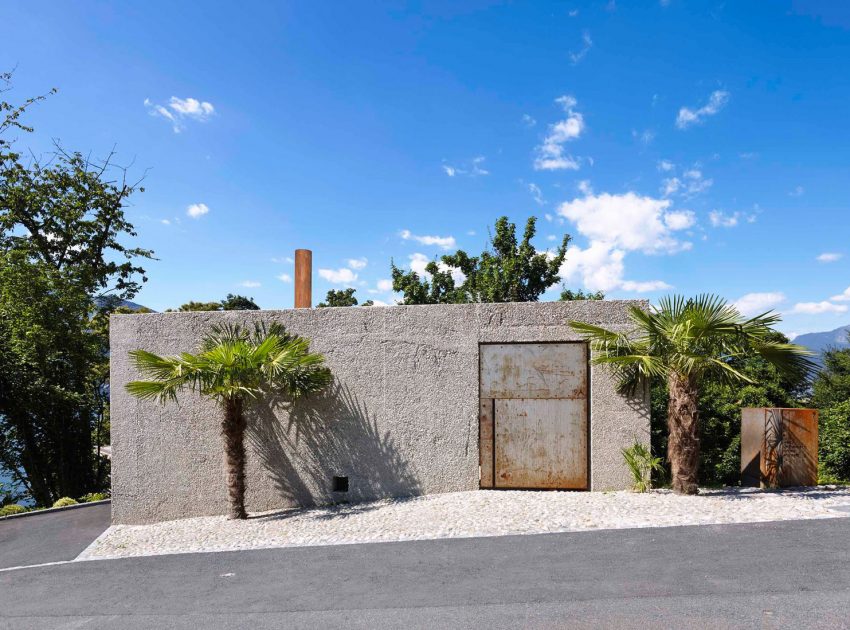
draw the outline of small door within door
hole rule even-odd
[[[484,344],[480,348],[480,429],[481,487],[492,488],[588,489],[588,351],[585,343]]]

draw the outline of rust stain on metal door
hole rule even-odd
[[[587,346],[581,343],[533,344],[489,344],[480,346],[481,358],[480,390],[481,404],[480,425],[481,487],[510,488],[585,489],[589,488],[588,453],[588,385]],[[494,470],[492,474],[484,470],[491,464]],[[485,443],[492,433],[492,444]]]

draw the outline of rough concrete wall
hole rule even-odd
[[[335,386],[325,394],[285,409],[257,408],[250,418],[247,505],[249,511],[328,503],[342,499],[354,502],[384,497],[469,490],[478,488],[478,342],[569,341],[578,338],[565,322],[575,319],[623,330],[628,329],[626,307],[646,302],[600,301],[589,302],[452,305],[133,315],[112,316],[111,325],[111,390],[113,517],[115,523],[139,523],[227,512],[218,411],[214,403],[186,394],[177,405],[136,401],[125,392],[125,383],[138,377],[129,361],[128,352],[139,347],[162,355],[195,350],[211,323],[279,322],[292,332],[310,338],[311,349],[323,353],[335,377]],[[626,488],[630,481],[619,450],[637,439],[649,443],[649,400],[627,401],[617,393],[606,370],[593,367],[591,374],[591,483],[594,490]],[[334,496],[330,487],[332,475],[349,476],[349,494]]]

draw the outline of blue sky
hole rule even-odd
[[[137,244],[154,249],[159,260],[148,264],[150,280],[136,300],[160,311],[187,301],[220,299],[230,292],[252,295],[263,308],[292,307],[292,251],[299,246],[314,250],[314,299],[333,287],[356,286],[361,299],[394,300],[387,288],[390,259],[414,268],[456,246],[479,253],[497,216],[507,215],[521,226],[529,215],[539,216],[538,248],[546,249],[566,231],[574,237],[562,275],[571,288],[604,289],[609,297],[626,298],[716,291],[749,312],[770,307],[782,311],[786,333],[827,330],[850,322],[850,7],[829,1],[463,2],[318,3],[310,2],[30,2],[6,6],[0,68],[17,67],[12,101],[57,87],[60,91],[28,116],[38,133],[21,140],[40,153],[57,137],[68,147],[103,154],[116,144],[120,159],[147,178],[128,215],[138,228]]]

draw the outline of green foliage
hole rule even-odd
[[[819,460],[824,476],[828,476],[845,481],[850,480],[850,398],[820,411],[819,418]]]
[[[347,288],[342,290],[336,290],[332,289],[328,291],[324,302],[318,304],[318,308],[333,307],[343,307],[358,306],[358,300],[354,295],[356,290],[353,288]]]
[[[222,299],[221,306],[222,310],[226,311],[235,310],[260,310],[260,307],[254,302],[253,298],[250,298],[239,295],[228,294],[224,301]]]
[[[102,424],[108,402],[108,335],[104,315],[119,299],[131,299],[146,278],[136,260],[153,257],[150,251],[125,245],[136,232],[123,213],[130,196],[142,188],[126,180],[126,170],[114,165],[114,153],[97,163],[77,152],[67,152],[59,146],[45,163],[28,155],[24,160],[5,139],[0,142],[0,467],[19,476],[26,494],[46,506],[62,495],[78,496],[107,486],[106,466],[93,456],[93,443]],[[0,103],[0,132],[32,130],[19,121],[25,107],[40,99],[30,99],[23,107]],[[107,295],[115,297],[100,304],[97,299]]]
[[[595,300],[604,300],[604,292],[600,291],[594,292],[585,292],[581,290],[574,291],[566,288],[560,293],[559,301],[572,301]]]
[[[538,252],[531,242],[536,233],[536,217],[529,217],[522,240],[518,242],[516,236],[516,226],[505,217],[501,217],[496,222],[489,249],[474,258],[462,250],[442,256],[440,262],[432,261],[425,268],[431,279],[420,278],[415,271],[404,271],[391,264],[393,290],[403,293],[403,304],[467,303],[474,302],[520,302],[537,301],[542,293],[560,281],[558,272],[563,262],[570,237],[565,235],[560,246],[551,258],[546,251]],[[456,283],[453,272],[462,272],[464,278],[460,285]]]
[[[671,374],[692,378],[699,382],[707,377],[724,384],[755,383],[753,379],[739,370],[737,360],[756,354],[773,365],[785,376],[793,379],[806,377],[815,366],[810,358],[811,352],[800,346],[780,341],[772,327],[781,320],[777,315],[768,313],[748,319],[741,316],[735,308],[717,296],[701,295],[691,299],[680,296],[664,297],[648,312],[633,306],[629,311],[634,328],[628,332],[615,332],[583,322],[571,321],[571,326],[590,342],[594,354],[593,363],[608,365],[620,379],[621,390],[633,392],[654,378],[666,378]]]
[[[191,312],[196,311],[201,312],[214,311],[218,311],[222,310],[222,304],[219,302],[202,302],[190,301],[180,306],[177,310],[179,312]],[[171,312],[171,309],[167,310]]]
[[[52,508],[58,508],[65,507],[73,505],[77,505],[79,503],[75,499],[68,497],[61,497],[52,504]]]
[[[830,349],[823,354],[823,368],[817,376],[813,384],[812,404],[814,408],[825,409],[841,403],[850,400],[850,349]]]
[[[652,486],[651,482],[653,473],[659,471],[663,468],[661,458],[653,456],[650,450],[643,444],[636,441],[631,447],[621,449],[622,454],[633,479],[633,490],[640,493],[647,492]]]
[[[0,508],[0,517],[8,516],[18,514],[25,513],[29,510],[25,507],[17,504],[9,504],[11,505],[6,505]]]
[[[80,498],[80,502],[85,503],[101,501],[105,500],[109,498],[109,494],[101,492],[94,493],[89,493]]]
[[[236,325],[214,326],[203,341],[201,352],[197,354],[184,353],[178,356],[164,357],[142,350],[131,351],[130,355],[137,369],[148,379],[128,383],[126,387],[130,394],[141,399],[154,399],[163,402],[177,399],[177,394],[186,389],[222,402],[230,400],[253,400],[268,396],[281,396],[286,399],[293,399],[322,389],[330,382],[331,376],[322,355],[309,352],[309,343],[306,339],[286,333],[282,326],[274,324],[270,327],[256,326],[253,331]]]

